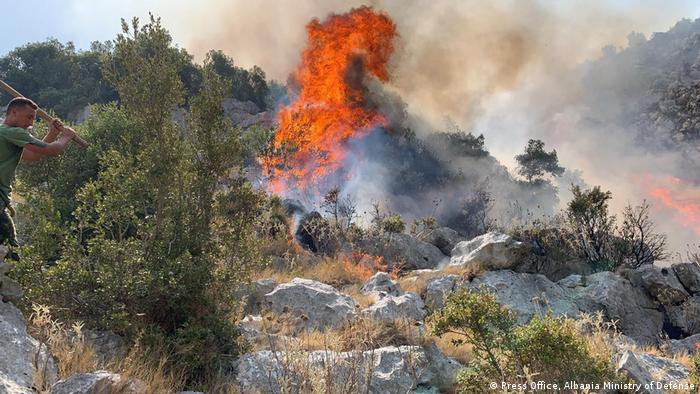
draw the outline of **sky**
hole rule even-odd
[[[51,36],[62,42],[72,41],[78,49],[87,49],[92,41],[112,40],[120,30],[120,18],[147,18],[149,11],[161,17],[165,26],[169,29],[176,43],[201,59],[208,49],[222,49],[242,66],[260,65],[274,78],[282,80],[293,67],[293,59],[297,57],[304,38],[304,21],[314,17],[321,17],[330,12],[342,12],[356,5],[367,4],[390,10],[403,8],[405,4],[418,5],[429,8],[433,6],[431,1],[381,0],[360,1],[328,0],[321,1],[261,0],[257,1],[241,0],[100,0],[26,0],[21,3],[13,2],[15,9],[5,17],[0,27],[0,55],[28,42],[42,41]],[[579,16],[578,9],[595,4],[596,8],[615,15],[634,15],[625,22],[625,28],[649,34],[655,31],[665,31],[682,17],[694,19],[700,16],[700,3],[696,0],[622,0],[590,1],[522,0],[520,4],[534,2],[539,3],[575,22]],[[260,46],[279,51],[285,62],[277,62],[260,56]],[[516,4],[516,0],[505,0],[495,3]],[[453,0],[453,4],[465,4],[464,0]],[[243,41],[230,35],[246,37]]]

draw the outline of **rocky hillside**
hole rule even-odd
[[[261,278],[240,291],[246,316],[239,325],[252,350],[231,362],[230,374],[242,392],[281,392],[288,388],[331,383],[374,393],[397,393],[420,389],[427,393],[450,389],[461,366],[459,352],[442,346],[426,333],[426,316],[445,307],[446,297],[461,287],[477,292],[493,292],[499,302],[516,312],[520,325],[547,312],[577,319],[584,314],[600,314],[605,321],[615,322],[619,332],[609,331],[608,343],[614,350],[612,362],[618,370],[639,384],[658,382],[687,384],[690,371],[677,357],[694,352],[700,339],[700,265],[686,263],[664,268],[649,266],[617,272],[592,272],[579,269],[576,264],[563,265],[555,271],[545,269],[533,274],[531,246],[499,233],[490,233],[465,241],[448,228],[439,228],[419,239],[405,234],[395,234],[374,245],[377,255],[400,257],[407,263],[403,276],[396,281],[387,273],[379,272],[369,278],[354,295],[346,294],[340,289],[313,279],[297,278],[285,282]],[[16,283],[6,276],[11,265],[0,262],[0,346],[0,393],[33,393],[39,380],[48,382],[49,393],[96,393],[108,387],[118,387],[132,393],[149,392],[143,382],[100,370],[58,379],[55,363],[42,344],[27,334],[27,323],[13,303],[22,297]],[[93,334],[90,338],[101,355],[113,352],[99,334]],[[330,338],[356,344],[341,351],[329,345]],[[371,334],[376,328],[392,326],[394,333]],[[325,339],[313,347],[308,344],[313,336]]]

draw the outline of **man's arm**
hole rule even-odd
[[[41,159],[45,156],[54,156],[58,155],[64,151],[67,144],[75,133],[71,128],[64,127],[60,120],[57,119],[50,125],[48,134],[43,139],[41,144],[37,143],[32,143],[24,145],[23,154],[22,152],[21,160],[26,161],[37,161]],[[61,130],[63,131],[61,138],[57,140],[57,138]],[[68,135],[68,142],[63,141]]]

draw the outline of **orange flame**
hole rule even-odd
[[[351,256],[348,257],[343,260],[344,269],[362,280],[367,280],[377,272],[387,272],[395,281],[398,277],[398,269],[395,265],[394,269],[389,270],[388,265],[381,256],[373,256],[357,251],[353,251]]]
[[[396,27],[389,17],[368,7],[362,7],[341,15],[333,15],[321,24],[316,18],[307,25],[308,43],[302,57],[302,62],[292,77],[299,88],[298,96],[290,105],[282,108],[278,114],[279,126],[274,142],[274,154],[260,159],[266,175],[271,178],[268,190],[274,193],[281,193],[290,188],[299,188],[306,190],[311,186],[318,188],[332,175],[340,175],[347,152],[348,139],[365,135],[375,126],[385,126],[387,122],[385,117],[369,107],[365,99],[365,89],[362,83],[365,75],[371,75],[382,81],[389,80],[386,65],[393,50],[393,39],[396,35]]]
[[[665,178],[665,186],[654,186],[649,189],[649,195],[654,198],[662,202],[664,206],[676,212],[679,220],[682,224],[692,229],[696,234],[700,235],[700,190],[695,186],[688,182],[678,178],[669,176]]]

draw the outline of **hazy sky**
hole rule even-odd
[[[88,48],[91,41],[102,41],[114,38],[120,29],[120,18],[145,17],[151,12],[160,16],[178,44],[199,57],[209,49],[222,49],[244,66],[259,64],[275,78],[282,78],[292,65],[281,62],[273,64],[267,59],[258,58],[261,45],[268,45],[272,51],[281,48],[287,52],[280,55],[289,59],[300,49],[288,44],[293,41],[302,46],[304,21],[312,17],[322,17],[329,12],[343,12],[353,6],[368,4],[389,10],[402,8],[404,4],[423,5],[428,9],[434,5],[431,1],[379,0],[360,1],[344,0],[276,0],[201,0],[197,1],[179,0],[42,0],[26,0],[21,3],[13,2],[11,13],[6,13],[0,28],[0,55],[28,42],[41,41],[51,36],[63,42],[72,41],[79,48]],[[595,4],[596,9],[623,16],[632,15],[625,24],[625,28],[649,34],[654,31],[664,31],[681,18],[696,18],[700,16],[700,2],[693,0],[632,1],[628,0],[580,1],[533,0],[576,22],[579,8],[591,8],[591,4]],[[504,0],[500,2],[515,7],[531,1]],[[233,34],[249,37],[247,41],[226,37]],[[455,4],[463,4],[466,0],[454,0]],[[474,8],[484,3],[475,1]],[[235,44],[235,48],[226,44],[230,41]]]

